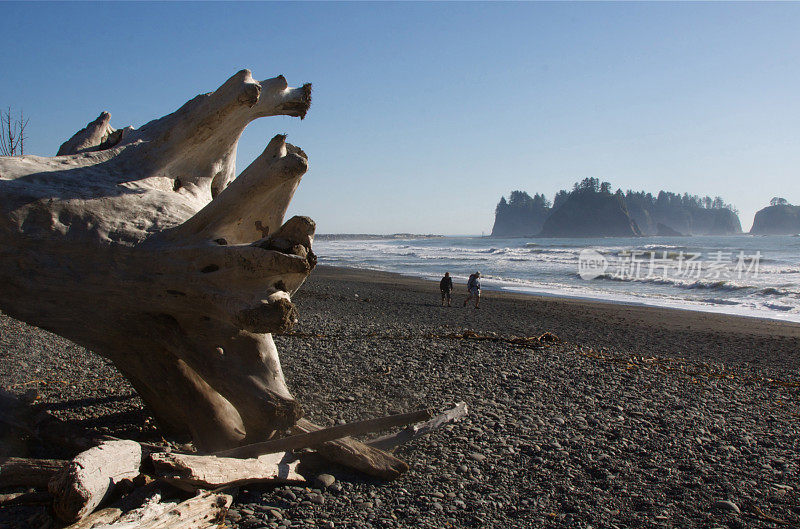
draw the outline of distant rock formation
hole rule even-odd
[[[700,209],[691,212],[692,222],[690,234],[698,235],[722,235],[741,234],[742,230],[740,220],[735,211],[725,208],[719,209]]]
[[[719,197],[713,199],[707,196],[703,198],[685,193],[684,195],[662,191],[655,196],[650,193],[628,191],[625,196],[629,211],[644,235],[659,235],[672,232],[685,235],[723,235],[738,234],[742,232],[740,221],[734,208]]]
[[[642,235],[636,223],[630,216],[622,194],[612,194],[606,191],[596,192],[590,189],[579,189],[571,193],[565,202],[552,212],[545,222],[539,235],[543,237],[633,237]]]
[[[769,206],[758,211],[755,216],[753,225],[750,231],[751,234],[766,235],[797,234],[800,233],[800,206],[795,206],[790,204],[784,199],[774,198]]]
[[[551,211],[549,202],[544,195],[536,194],[531,198],[526,192],[514,191],[510,194],[508,202],[503,196],[497,206],[495,220],[491,235],[495,237],[531,237],[538,234]]]
[[[588,178],[575,184],[572,191],[561,190],[555,195],[552,208],[544,195],[537,194],[532,197],[521,191],[513,191],[508,202],[503,197],[497,207],[492,236],[501,237],[521,236],[576,237],[603,237],[709,235],[721,235],[738,234],[742,232],[737,210],[719,197],[714,198],[660,191],[656,196],[650,193],[629,191],[625,194],[620,190],[612,194],[610,184],[594,178]]]

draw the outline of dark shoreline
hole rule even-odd
[[[688,317],[692,314],[718,316],[721,323],[732,324],[733,328],[741,328],[742,322],[729,320],[755,320],[752,326],[744,324],[747,328],[762,332],[776,332],[782,335],[800,337],[800,323],[774,318],[705,311],[692,307],[684,308],[655,306],[644,303],[629,303],[624,301],[604,300],[589,297],[527,292],[518,292],[488,288],[484,288],[484,296],[545,302],[552,301],[590,306],[603,310],[613,310],[623,307],[639,308],[645,311],[662,311],[668,313],[676,313]],[[437,280],[408,276],[394,272],[388,272],[328,265],[318,265],[312,274],[333,277],[374,281],[386,284],[406,282],[422,290],[437,289]],[[456,285],[455,293],[459,290]]]
[[[800,324],[779,320],[639,305],[498,291],[484,291],[480,309],[474,315],[460,306],[466,294],[464,285],[455,285],[452,310],[462,310],[449,323],[451,331],[469,325],[504,334],[530,335],[552,332],[575,344],[612,348],[631,353],[660,356],[676,356],[738,364],[746,363],[780,370],[797,371],[800,367]],[[409,290],[421,297],[419,301],[434,306],[439,304],[438,286],[435,281],[404,276],[395,273],[371,271],[321,265],[314,270],[306,285],[297,294],[301,300],[308,288],[319,282],[345,282],[360,285],[366,291],[372,288]]]

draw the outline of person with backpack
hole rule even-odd
[[[476,271],[474,274],[470,275],[468,281],[467,286],[469,294],[463,305],[464,307],[473,297],[475,300],[475,308],[479,308],[480,294],[481,287],[480,282],[481,273]]]
[[[447,306],[450,307],[451,305],[451,293],[453,289],[453,284],[449,272],[446,272],[444,276],[440,282],[440,288],[442,299],[442,307],[447,301]]]

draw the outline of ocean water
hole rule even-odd
[[[456,237],[421,239],[318,240],[313,245],[321,264],[394,272],[409,276],[439,280],[446,270],[454,277],[456,293],[463,294],[469,273],[481,271],[483,290],[499,290],[678,308],[709,312],[718,312],[800,322],[800,236],[723,236],[573,239]]]

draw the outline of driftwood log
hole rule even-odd
[[[64,468],[68,461],[62,460],[22,458],[12,457],[0,457],[0,488],[5,487],[21,486],[36,487],[46,487],[53,476]]]
[[[50,504],[53,499],[52,495],[47,492],[37,491],[31,492],[21,492],[4,494],[0,494],[0,508],[13,505]]]
[[[106,507],[99,509],[74,524],[69,525],[67,529],[91,529],[97,526],[107,525],[117,521],[123,516],[134,511],[139,510],[144,507],[146,509],[148,505],[162,501],[161,483],[150,481],[148,483],[135,489],[129,494],[119,499]],[[175,501],[173,505],[178,504]]]
[[[113,490],[115,486],[123,480],[136,478],[139,474],[143,456],[141,444],[128,440],[109,441],[81,453],[54,475],[48,485],[49,492],[54,496],[53,511],[65,523],[73,523],[89,515]]]
[[[305,478],[296,471],[300,461],[292,453],[280,452],[247,459],[219,457],[212,455],[197,455],[170,453],[152,453],[151,458],[158,478],[172,485],[185,490],[224,488],[260,482],[304,482]]]
[[[178,504],[170,502],[161,502],[160,494],[156,493],[151,497],[140,507],[127,512],[111,523],[101,524],[92,524],[91,529],[208,529],[221,527],[232,501],[230,495],[205,492]]]
[[[283,216],[308,163],[304,152],[276,135],[258,158],[235,179],[235,159],[238,140],[247,123],[260,117],[280,115],[304,117],[310,105],[310,85],[291,89],[282,76],[258,82],[245,70],[237,73],[215,91],[195,97],[173,113],[138,128],[113,129],[106,112],[62,145],[55,157],[24,156],[0,158],[0,309],[12,316],[68,338],[110,359],[132,384],[167,434],[191,434],[198,447],[213,451],[270,438],[276,432],[292,426],[303,414],[286,385],[271,333],[289,330],[297,315],[290,298],[317,263],[311,247],[315,223],[306,217],[295,217],[284,223]]]
[[[326,442],[314,448],[322,457],[339,464],[352,468],[369,475],[384,479],[394,479],[409,470],[407,463],[382,450],[368,446],[350,437]],[[323,428],[301,418],[291,430],[293,434],[306,434],[320,430]]]

